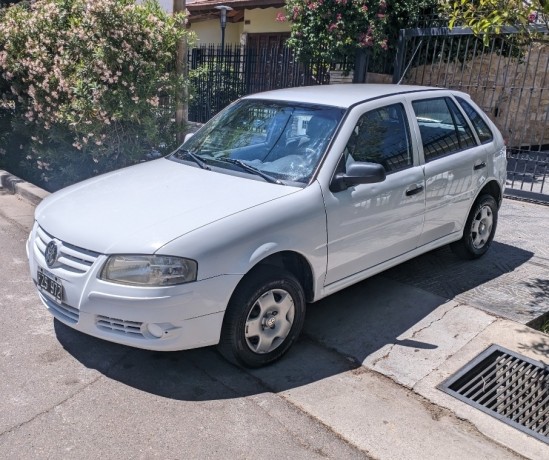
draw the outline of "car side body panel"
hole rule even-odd
[[[323,286],[326,268],[327,247],[326,218],[320,185],[316,181],[308,186],[290,195],[283,196],[257,207],[251,208],[208,225],[174,240],[158,249],[157,254],[183,254],[187,257],[199,261],[198,279],[206,279],[223,275],[235,275],[242,276],[267,257],[278,252],[291,251],[300,254],[307,260],[311,268],[315,286]],[[281,187],[274,184],[269,184],[273,187]]]

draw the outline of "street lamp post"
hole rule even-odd
[[[221,38],[221,48],[222,54],[224,54],[225,40],[225,30],[227,22],[227,12],[232,10],[232,8],[228,6],[222,5],[221,5],[214,7],[220,11],[220,16]]]

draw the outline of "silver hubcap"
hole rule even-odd
[[[245,337],[249,348],[254,352],[260,354],[268,353],[274,350],[281,345],[290,332],[294,319],[295,309],[293,300],[291,296],[287,291],[280,289],[274,289],[266,292],[258,298],[251,309],[246,321],[245,330]]]
[[[489,205],[484,205],[475,216],[472,223],[471,233],[473,248],[480,249],[487,243],[491,233],[493,224],[493,212]]]

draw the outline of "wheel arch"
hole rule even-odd
[[[297,252],[289,250],[283,250],[269,255],[259,261],[253,266],[248,271],[239,282],[235,289],[246,281],[247,277],[259,267],[265,267],[272,266],[284,269],[293,274],[300,283],[304,291],[306,301],[311,302],[314,298],[314,280],[312,267],[308,260],[301,254]]]
[[[472,204],[471,207],[472,208],[479,197],[485,194],[491,195],[497,203],[499,209],[501,206],[503,195],[502,189],[499,183],[496,179],[492,179],[482,187],[483,188],[479,191]]]
[[[465,223],[469,215],[472,211],[480,197],[487,194],[493,197],[496,202],[498,209],[498,211],[501,206],[503,197],[503,192],[501,187],[499,183],[496,179],[492,179],[483,185],[474,198],[470,203],[463,225],[460,231],[460,238],[462,238],[465,227]]]
[[[224,315],[218,345],[218,350],[226,359],[234,364],[253,368],[262,366],[275,361],[285,354],[298,337],[303,326],[308,292],[313,290],[307,287],[307,276],[312,275],[312,271],[307,272],[308,264],[304,257],[293,251],[282,251],[270,255],[253,266],[244,276],[236,286]],[[259,296],[267,292],[263,289],[272,289],[275,285],[291,293],[293,300],[291,304],[294,308],[294,315],[291,320],[275,321],[271,324],[262,322],[267,318],[272,321],[278,312],[268,312],[272,308],[277,309],[278,301],[274,299],[270,305],[267,300],[267,306],[260,319],[261,329],[251,327],[251,336],[263,337],[265,329],[274,328],[276,324],[286,323],[290,324],[282,338],[282,343],[263,351],[254,350],[246,338],[249,330],[247,326],[257,320],[259,315],[248,322],[251,312],[257,307]],[[270,347],[273,342],[271,337]],[[266,336],[269,341],[268,332]]]

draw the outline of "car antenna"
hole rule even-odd
[[[397,84],[398,85],[400,85],[411,65],[416,55],[419,50],[420,46],[422,45],[423,39],[421,39],[418,44],[410,60],[401,77]]]

